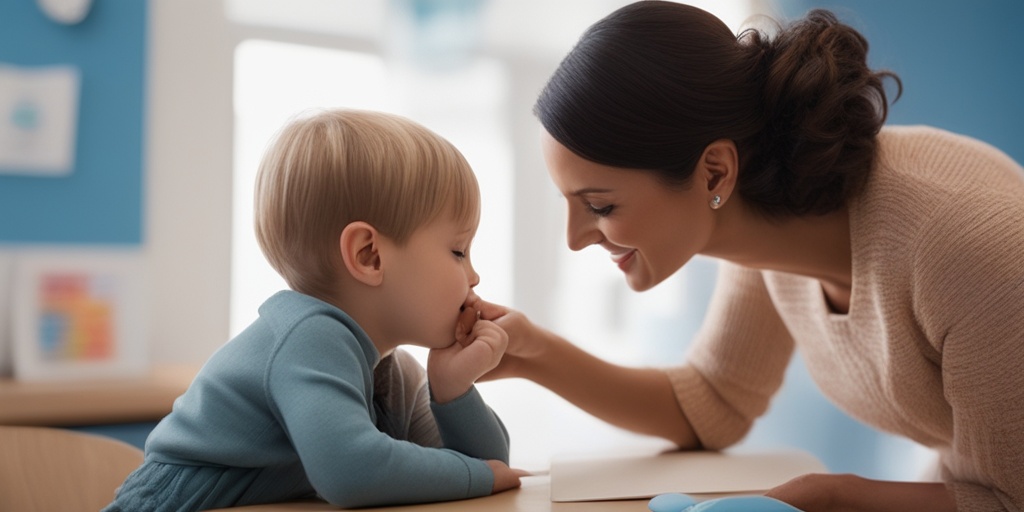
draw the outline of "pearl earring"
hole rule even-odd
[[[722,199],[720,195],[715,195],[711,200],[709,204],[712,209],[716,209],[716,210],[721,207],[722,203]]]

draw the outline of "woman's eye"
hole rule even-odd
[[[602,217],[608,216],[614,209],[614,205],[609,205],[602,207],[597,207],[591,204],[586,205],[590,211],[595,215]]]

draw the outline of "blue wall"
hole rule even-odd
[[[892,70],[900,76],[904,86],[904,94],[890,109],[889,124],[926,124],[976,137],[998,147],[1019,162],[1024,162],[1024,53],[1024,39],[1020,35],[1020,25],[1024,17],[1024,2],[1017,0],[989,0],[981,2],[967,2],[960,0],[899,1],[855,0],[834,1],[814,0],[786,0],[778,2],[786,16],[796,17],[815,7],[828,8],[866,36],[870,44],[869,61],[872,66]]]
[[[72,65],[80,68],[81,80],[74,173],[66,177],[35,177],[0,174],[0,243],[142,244],[143,238],[143,154],[147,0],[95,0],[91,11],[82,23],[69,26],[50,21],[33,0],[1,0],[0,5],[0,63],[21,66]]]

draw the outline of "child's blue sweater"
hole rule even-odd
[[[486,405],[475,388],[448,404],[429,403],[444,448],[427,447],[387,435],[379,429],[373,398],[373,374],[380,355],[363,330],[346,313],[318,299],[285,290],[268,299],[260,309],[260,318],[219,350],[207,362],[185,394],[177,400],[171,413],[158,425],[146,442],[146,464],[161,463],[176,466],[208,466],[252,469],[238,483],[247,489],[226,492],[247,503],[282,501],[317,495],[336,505],[351,507],[450,500],[489,495],[494,476],[482,459],[508,460],[508,436],[501,421]],[[232,478],[225,474],[211,492],[232,487]],[[206,502],[226,506],[244,503],[219,503],[215,496]]]

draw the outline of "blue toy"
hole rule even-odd
[[[801,512],[800,510],[785,503],[765,496],[742,496],[719,498],[698,503],[689,495],[675,493],[657,495],[649,501],[648,508],[653,512]]]
[[[693,498],[687,495],[678,493],[667,493],[658,495],[654,497],[649,501],[648,508],[653,512],[678,512],[689,511],[690,508],[697,503]]]

